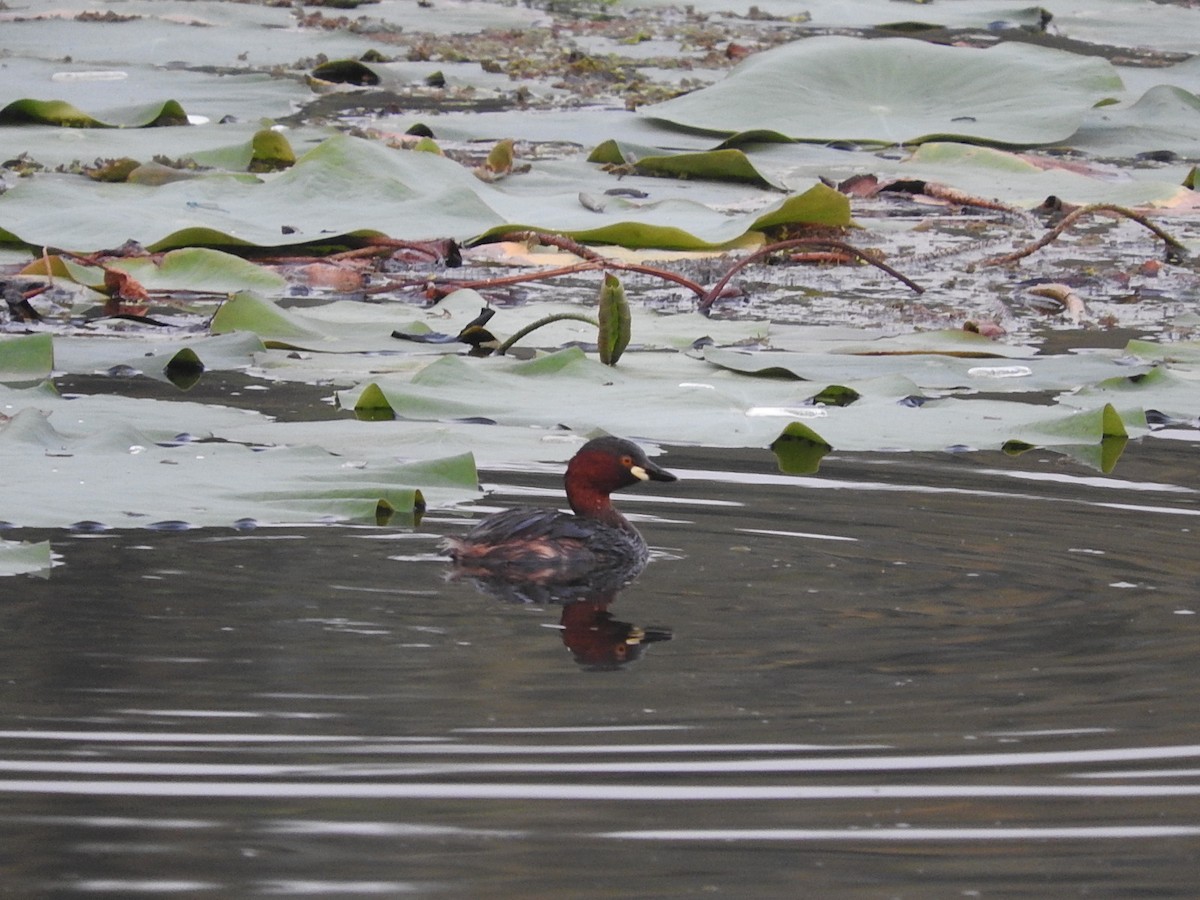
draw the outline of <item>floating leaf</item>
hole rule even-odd
[[[816,394],[809,398],[809,402],[816,405],[845,407],[860,399],[861,395],[854,389],[841,385],[828,385]]]
[[[49,541],[36,543],[0,540],[0,577],[19,575],[36,575],[48,573],[54,563]]]
[[[182,390],[187,390],[194,386],[200,379],[205,369],[204,364],[194,350],[190,348],[183,348],[173,355],[163,368],[163,372],[169,381]]]
[[[514,162],[514,141],[510,139],[504,139],[496,143],[489,152],[484,165],[487,170],[494,175],[508,174],[512,171]]]
[[[1093,405],[1101,398],[1126,405],[1136,404],[1145,409],[1152,409],[1176,419],[1200,420],[1200,380],[1194,372],[1188,378],[1182,373],[1177,373],[1165,366],[1158,366],[1144,373],[1115,377],[1082,388],[1060,399],[1066,405]]]
[[[153,257],[136,257],[115,261],[108,266],[127,272],[137,278],[146,289],[164,291],[188,291],[208,293],[228,293],[247,290],[268,291],[282,289],[286,283],[284,277],[272,270],[219,250],[198,247],[169,251],[156,261]]]
[[[139,127],[188,125],[187,115],[182,107],[174,100],[106,111],[94,117],[61,100],[41,100],[25,98],[13,101],[0,110],[0,125],[40,124],[76,128]]]
[[[1153,87],[1131,105],[1119,107],[1105,106],[1091,111],[1079,131],[1071,140],[1071,145],[1092,155],[1134,157],[1148,151],[1168,152],[1191,158],[1200,157],[1200,95],[1166,84]]]
[[[217,336],[185,336],[177,339],[150,343],[132,342],[126,337],[93,335],[85,337],[60,336],[55,338],[55,367],[57,371],[74,374],[94,374],[106,372],[137,373],[160,380],[172,380],[168,372],[173,368],[181,375],[198,365],[205,371],[246,369],[254,363],[256,356],[265,352],[265,346],[257,335],[243,331]]]
[[[1108,403],[1102,407],[1080,412],[1066,418],[1042,423],[1029,428],[1024,438],[1006,441],[1001,448],[1004,452],[1017,455],[1042,444],[1034,442],[1039,434],[1051,438],[1050,442],[1056,450],[1105,473],[1112,472],[1128,441],[1128,432],[1120,414]]]
[[[354,404],[354,412],[358,419],[368,421],[381,421],[395,419],[395,413],[381,389],[376,384],[372,383],[364,387]]]
[[[14,337],[0,337],[0,383],[14,383],[40,381],[49,377],[54,367],[54,356],[53,341],[50,334],[36,334]]]
[[[270,342],[288,344],[296,340],[320,340],[320,333],[309,327],[288,311],[267,299],[250,292],[239,292],[224,303],[214,316],[210,325],[211,331],[216,334],[238,331],[249,331]]]
[[[735,149],[721,149],[699,152],[668,154],[657,148],[631,146],[610,139],[596,147],[587,158],[589,162],[618,166],[627,166],[640,174],[681,178],[696,178],[751,183],[777,190],[786,190],[785,186],[758,170],[743,151]]]
[[[952,138],[1008,145],[1036,146],[1070,138],[1093,105],[1124,90],[1116,70],[1105,60],[1018,43],[1002,43],[984,50],[938,45],[910,39],[869,40],[832,36],[807,38],[750,57],[720,83],[641,110],[643,115],[690,128],[728,134],[764,128],[801,140],[846,140],[893,144]]]
[[[815,473],[819,468],[820,460],[833,449],[817,432],[800,422],[790,422],[769,447],[775,455],[781,472],[798,475]]]
[[[286,137],[281,133],[272,129],[264,129],[257,132],[252,139],[252,159],[249,169],[254,172],[271,172],[286,169],[295,164],[296,156]]]
[[[177,434],[183,421],[198,431],[218,432],[251,419],[245,412],[178,402],[131,401],[113,397],[89,396],[66,400],[24,391],[19,397],[38,405],[25,407],[0,428],[0,466],[23,472],[21,480],[9,480],[0,496],[0,519],[25,527],[64,527],[80,520],[98,521],[113,527],[143,527],[156,521],[173,520],[196,526],[228,526],[245,518],[264,523],[338,521],[374,522],[382,510],[393,509],[397,517],[411,523],[429,500],[442,504],[477,496],[478,482],[473,459],[468,454],[398,465],[381,454],[372,459],[348,459],[315,446],[252,447],[211,438],[202,442],[157,437],[165,431]],[[64,403],[71,409],[56,426]],[[9,393],[4,400],[11,405],[18,395]]]

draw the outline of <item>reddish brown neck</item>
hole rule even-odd
[[[581,517],[596,520],[612,526],[627,529],[631,528],[628,522],[612,504],[609,495],[588,487],[573,487],[568,483],[566,490],[568,501],[575,514]]]

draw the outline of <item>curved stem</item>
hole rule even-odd
[[[547,246],[553,246],[592,262],[604,261],[604,257],[596,251],[581,244],[565,235],[534,230],[515,231],[493,235],[485,241],[489,243],[502,241],[521,242],[534,242]]]
[[[544,317],[522,328],[502,343],[495,351],[495,355],[503,355],[519,340],[538,328],[557,321],[574,320],[585,322],[599,328],[599,324],[596,319],[583,314],[571,313],[559,313]]]
[[[989,258],[982,261],[982,265],[993,266],[1014,262],[1031,254],[1057,239],[1063,232],[1084,216],[1099,212],[1108,212],[1127,218],[1148,229],[1176,251],[1182,252],[1187,249],[1180,241],[1152,222],[1147,217],[1128,208],[1112,204],[1091,204],[1076,209],[1064,216],[1058,224],[1039,239],[1009,254]]]
[[[697,310],[706,313],[736,273],[747,266],[773,253],[799,247],[822,247],[839,249],[885,272],[903,283],[916,293],[923,293],[924,289],[888,265],[870,256],[860,249],[846,242],[834,239],[818,238],[799,238],[766,245],[748,256],[737,261],[729,268],[719,281],[702,296]]]

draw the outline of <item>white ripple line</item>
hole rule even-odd
[[[476,783],[280,782],[166,781],[0,780],[0,793],[99,796],[239,798],[277,798],[526,800],[686,802],[694,801],[898,799],[964,798],[1142,798],[1200,796],[1200,785],[973,786],[961,785],[763,786],[657,785],[645,784],[611,785]]]
[[[1127,763],[1200,757],[1200,744],[1157,747],[1134,747],[1071,751],[1045,751],[922,755],[812,757],[683,761],[586,762],[582,763],[491,763],[438,766],[439,771],[466,773],[697,773],[730,772],[742,774],[764,772],[814,773],[829,772],[916,771],[940,769],[997,768],[1050,765],[1079,766],[1096,763]],[[325,743],[344,740],[350,752],[371,740],[384,745],[370,748],[375,752],[476,754],[471,745],[420,744],[421,739],[348,737],[293,737],[274,735],[249,735],[155,734],[139,732],[0,732],[0,738],[9,737],[145,742],[244,742]],[[506,755],[606,752],[643,752],[666,753],[679,745],[619,745],[575,746],[570,748],[487,745],[486,754]],[[689,750],[703,748],[715,751],[773,749],[786,745],[686,745]],[[816,744],[809,749],[829,749]]]
[[[1063,840],[1101,840],[1200,836],[1200,826],[1077,826],[990,828],[961,828],[796,829],[658,830],[605,832],[599,833],[595,837],[623,840],[667,841],[716,841],[725,842],[748,841],[867,841],[912,842],[927,841]]]

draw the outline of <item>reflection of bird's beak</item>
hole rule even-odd
[[[677,480],[677,476],[649,461],[646,466],[634,466],[630,468],[631,473],[641,481],[652,480],[666,482],[672,482]]]
[[[652,628],[648,630],[637,626],[630,626],[630,631],[623,641],[627,645],[632,646],[670,640],[674,637],[671,631],[660,628]]]

